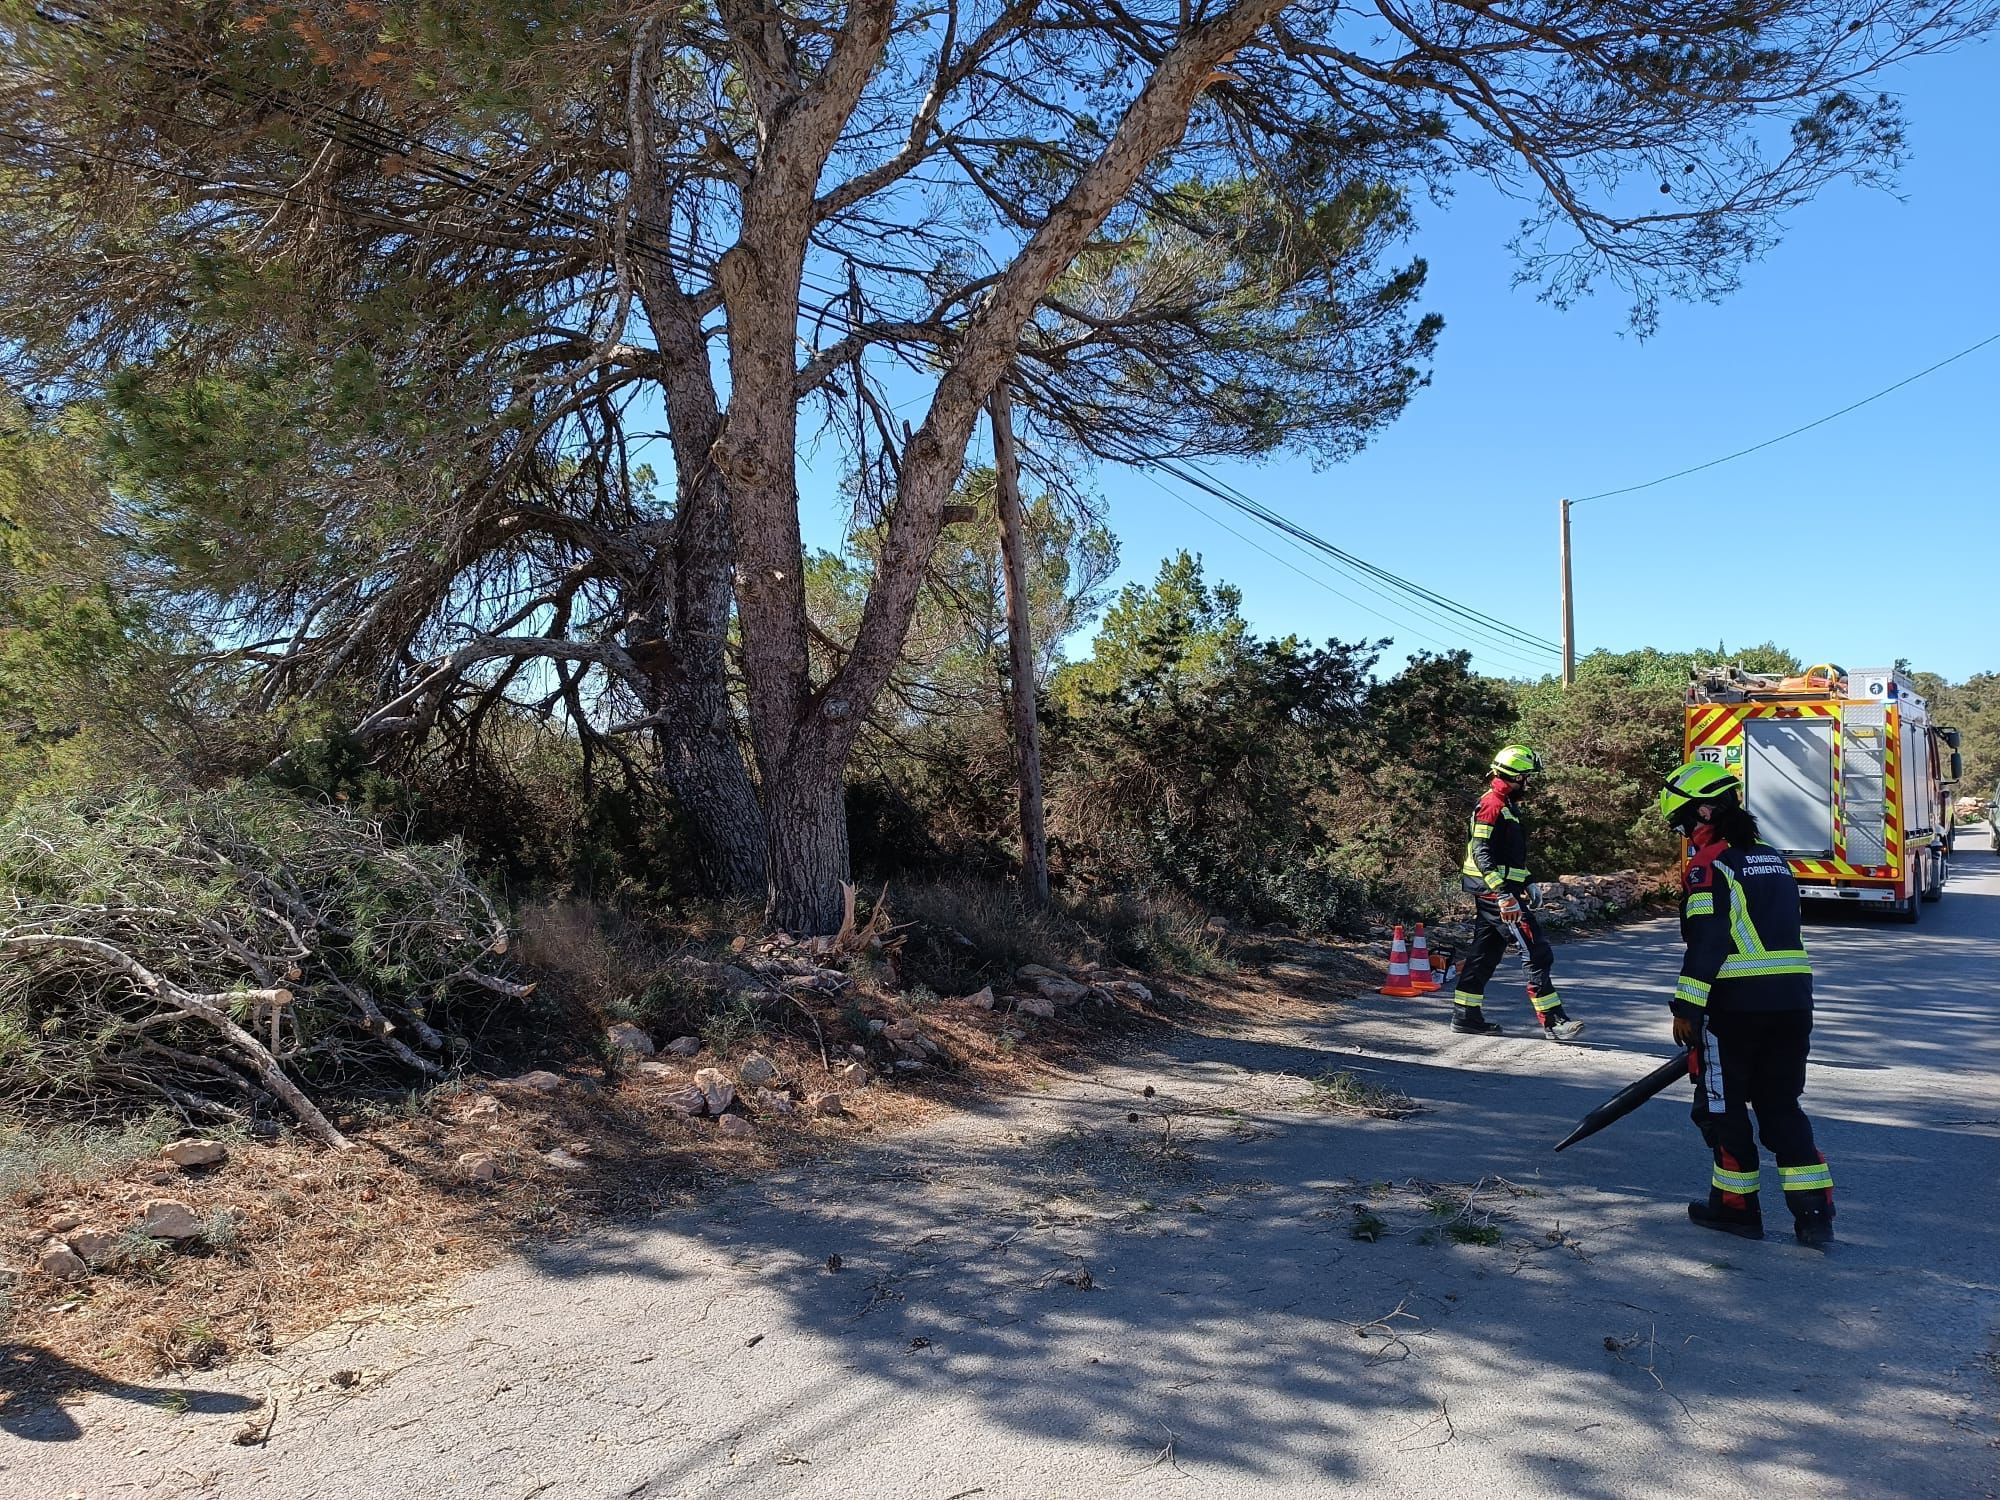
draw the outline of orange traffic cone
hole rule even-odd
[[[1410,979],[1420,993],[1429,993],[1439,989],[1439,984],[1434,972],[1428,948],[1425,924],[1418,921],[1409,959]]]
[[[1389,967],[1388,981],[1379,992],[1385,996],[1410,997],[1425,993],[1412,980],[1408,948],[1403,925],[1398,923],[1394,929]]]

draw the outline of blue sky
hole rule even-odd
[[[1668,305],[1658,334],[1642,342],[1624,333],[1626,302],[1614,289],[1561,313],[1512,285],[1507,240],[1520,208],[1473,183],[1446,205],[1423,205],[1414,249],[1430,262],[1425,305],[1446,319],[1432,384],[1367,452],[1318,474],[1302,461],[1214,465],[1214,472],[1354,553],[1545,637],[1557,637],[1557,500],[1650,479],[1746,446],[1833,411],[2000,330],[2000,174],[1991,151],[1991,101],[2000,48],[1990,44],[1918,62],[1883,80],[1906,103],[1912,156],[1896,196],[1839,184],[1792,218],[1783,243],[1720,305]],[[1899,657],[1956,679],[2000,663],[2000,342],[1872,405],[1787,443],[1667,486],[1577,506],[1573,514],[1578,650],[1779,642],[1806,658],[1856,667]],[[1238,584],[1255,628],[1316,638],[1395,636],[1397,653],[1468,641],[1429,620],[1396,624],[1327,592],[1313,577],[1382,612],[1400,612],[1310,563],[1207,496],[1193,495],[1212,521],[1131,470],[1105,469],[1097,480],[1124,553],[1120,580],[1151,578],[1163,557],[1184,546],[1203,554],[1210,577]],[[839,499],[807,475],[807,540],[832,545],[845,511]],[[1542,663],[1479,651],[1476,665],[1517,676]],[[1695,531],[1722,539],[1737,561],[1703,568],[1721,549],[1690,540]],[[1295,564],[1306,577],[1223,530],[1220,520]]]

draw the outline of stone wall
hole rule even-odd
[[[1557,881],[1537,882],[1532,889],[1538,902],[1537,915],[1546,926],[1556,928],[1619,916],[1652,901],[1669,899],[1674,895],[1672,885],[1663,877],[1642,875],[1639,871],[1626,870],[1604,875],[1570,875]]]

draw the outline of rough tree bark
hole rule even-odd
[[[766,894],[766,822],[741,751],[727,683],[726,647],[733,592],[729,493],[710,456],[722,421],[699,310],[667,266],[651,260],[635,267],[636,289],[661,350],[656,375],[664,393],[678,485],[675,530],[669,556],[655,574],[643,623],[662,642],[657,699],[647,706],[657,721],[662,773],[694,826],[705,878],[722,895],[755,898]],[[646,213],[664,220],[672,210],[655,168],[656,115],[640,101],[639,67],[651,43],[650,27],[639,29],[628,100],[634,199]]]
[[[826,67],[808,82],[801,78],[749,6],[725,6],[758,122],[761,145],[756,172],[744,192],[740,241],[721,258],[716,276],[729,316],[731,401],[711,458],[728,485],[737,565],[735,584],[753,745],[759,766],[768,834],[768,915],[778,926],[802,934],[832,933],[841,918],[840,886],[849,874],[842,779],[848,742],[833,731],[862,717],[851,699],[819,693],[812,683],[797,484],[796,307],[812,223],[815,190],[832,149],[886,48],[895,12],[894,0],[862,0],[851,7]]]
[[[1016,759],[1023,887],[1037,904],[1047,904],[1051,896],[1044,814],[1033,651],[1027,583],[1027,557],[1008,379],[1003,378],[995,387],[989,402],[997,477],[997,502],[1001,536],[1010,666],[1009,696]]]
[[[1182,139],[1194,103],[1220,61],[1242,46],[1283,7],[1284,0],[1245,0],[1186,30],[1128,107],[1110,141],[996,281],[945,370],[923,423],[906,445],[874,583],[848,659],[822,686],[811,683],[795,463],[797,428],[793,323],[819,176],[888,40],[893,4],[867,0],[852,7],[828,65],[809,84],[796,79],[747,18],[737,34],[759,119],[762,147],[756,173],[744,193],[741,236],[720,262],[717,278],[729,316],[732,400],[713,458],[729,484],[738,566],[736,585],[752,733],[766,797],[771,919],[791,932],[830,933],[841,918],[841,885],[849,876],[842,789],[845,763],[869,707],[896,666],[973,425],[1009,362],[1034,308],[1159,153]]]

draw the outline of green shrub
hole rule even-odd
[[[180,1133],[183,1125],[166,1111],[155,1110],[109,1125],[33,1125],[20,1122],[0,1124],[0,1200],[15,1201],[31,1197],[53,1184],[87,1184],[115,1177],[137,1163],[155,1158],[162,1147]]]

